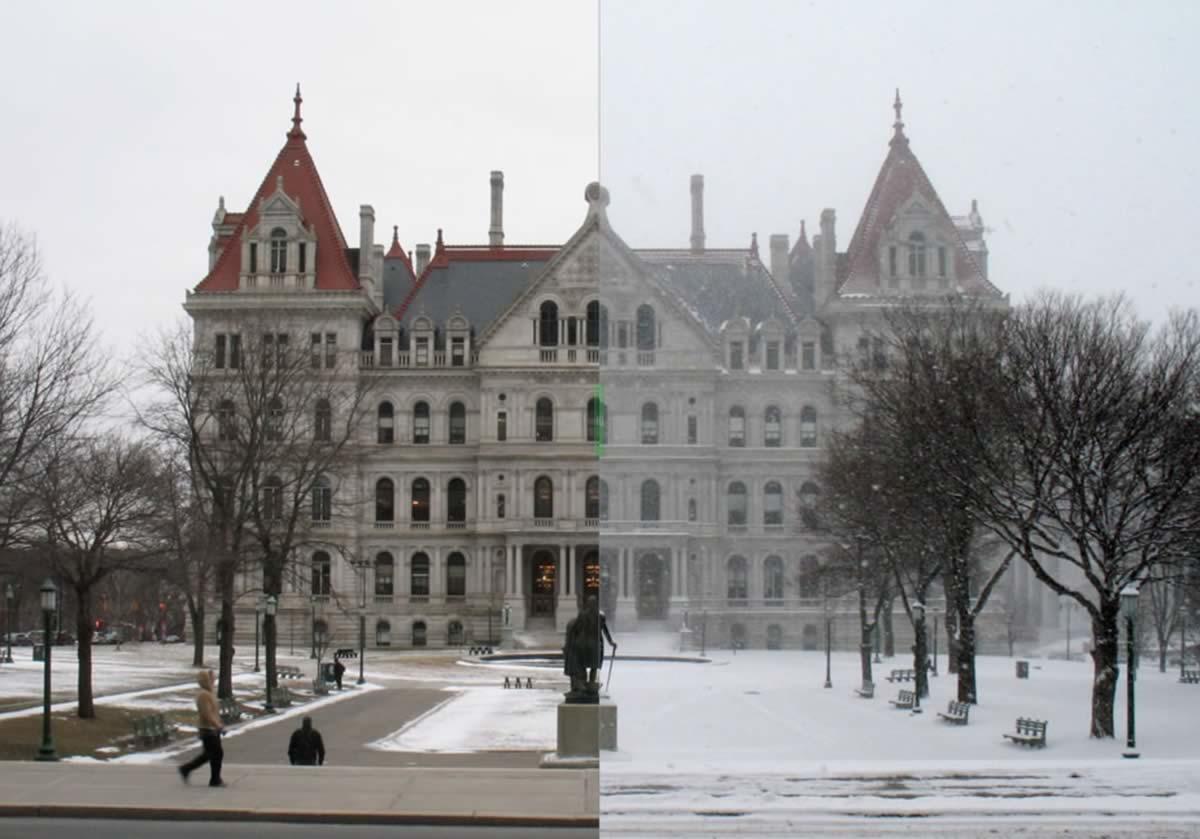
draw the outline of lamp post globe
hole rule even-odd
[[[59,592],[53,581],[47,578],[40,589],[40,603],[43,614],[43,662],[44,666],[43,705],[43,723],[42,742],[36,758],[40,761],[58,761],[52,737],[50,709],[51,699],[51,644],[52,620],[57,607]]]
[[[1126,636],[1127,716],[1127,743],[1123,754],[1124,758],[1134,759],[1139,757],[1136,742],[1135,718],[1136,642],[1136,620],[1138,605],[1139,589],[1137,583],[1131,583],[1123,588],[1120,594],[1120,610],[1125,619]]]
[[[12,583],[8,582],[5,587],[6,617],[6,647],[3,659],[5,663],[13,663],[12,654],[12,640],[14,628],[14,620],[15,592]]]

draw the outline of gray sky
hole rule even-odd
[[[102,327],[123,350],[133,336],[178,316],[183,294],[204,275],[211,217],[221,193],[231,210],[243,210],[284,140],[295,82],[303,83],[305,131],[343,229],[354,244],[360,202],[376,206],[378,239],[386,243],[394,223],[409,250],[444,226],[449,244],[486,240],[488,170],[506,171],[505,222],[508,243],[562,243],[584,218],[583,188],[600,165],[612,195],[610,219],[633,246],[687,246],[689,174],[706,174],[706,228],[711,246],[743,246],[757,230],[764,251],[770,232],[797,233],[802,218],[813,227],[823,206],[838,210],[839,247],[844,250],[887,149],[894,87],[901,87],[912,145],[951,213],[963,213],[975,197],[991,232],[992,280],[1016,299],[1039,285],[1086,291],[1127,290],[1147,317],[1198,300],[1190,249],[1198,219],[1200,120],[1195,49],[1200,7],[1190,3],[950,3],[646,2],[603,0],[598,71],[596,3],[239,3],[6,3],[0,22],[0,109],[0,215],[36,233],[52,278],[91,298]]]

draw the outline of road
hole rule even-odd
[[[442,690],[420,687],[399,687],[373,691],[326,706],[313,713],[314,727],[321,732],[329,765],[374,767],[383,766],[473,767],[478,768],[537,768],[541,757],[539,752],[489,752],[458,754],[437,754],[381,751],[366,748],[365,744],[387,736],[449,698],[450,694]],[[224,743],[226,763],[286,764],[290,734],[299,726],[299,719],[290,719],[226,739]],[[180,762],[197,752],[189,751]]]
[[[27,839],[35,836],[47,839],[76,839],[82,835],[92,839],[159,839],[168,835],[172,839],[375,839],[380,836],[398,839],[548,839],[596,839],[596,828],[507,828],[454,826],[450,827],[304,824],[156,821],[91,819],[87,820],[57,819],[0,819],[0,839]]]

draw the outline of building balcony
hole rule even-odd
[[[395,529],[395,521],[378,521],[378,520],[373,523],[375,530],[388,530]]]
[[[359,353],[359,368],[364,370],[454,368],[466,369],[478,363],[478,352],[456,354],[441,350],[419,356],[410,351],[401,350],[377,354],[372,351],[363,351]]]

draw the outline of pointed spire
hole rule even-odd
[[[895,113],[894,134],[890,144],[894,145],[898,143],[908,144],[908,140],[904,132],[904,123],[902,119],[902,111],[903,105],[898,88],[896,88],[895,99],[893,105]]]
[[[806,222],[802,218],[800,234],[798,242],[802,242],[807,245],[808,243],[806,231]]]
[[[303,100],[301,95],[299,82],[297,83],[296,90],[293,100],[294,104],[294,114],[292,120],[292,128],[287,137],[305,140],[306,136],[300,126],[302,121],[301,112],[301,105]]]
[[[395,258],[406,259],[406,253],[400,244],[398,238],[398,226],[393,226],[393,239],[390,248],[384,258],[391,259]]]
[[[758,242],[757,237],[757,233],[753,231],[750,247],[750,251],[752,256],[757,259],[759,256]]]
[[[437,236],[435,246],[435,251],[442,251],[444,248],[443,232],[442,228],[437,228]]]

